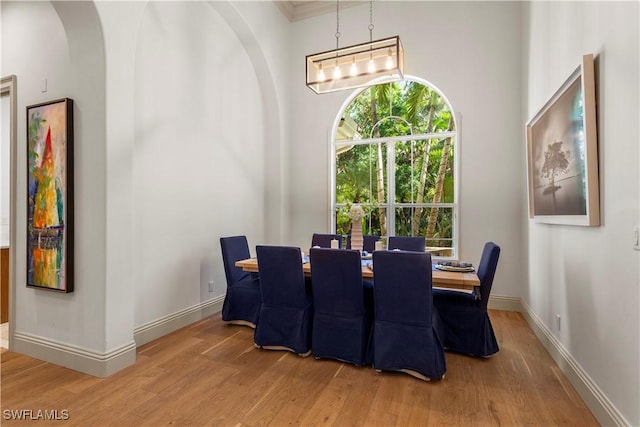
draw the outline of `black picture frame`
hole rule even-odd
[[[42,289],[65,293],[74,292],[74,161],[73,152],[74,142],[73,99],[63,98],[26,107],[27,123],[27,287]]]

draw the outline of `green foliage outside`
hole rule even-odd
[[[437,138],[355,145],[337,150],[336,161],[336,233],[345,235],[349,233],[351,224],[347,214],[352,203],[360,203],[367,213],[363,226],[363,234],[389,235],[418,235],[426,237],[428,246],[451,246],[453,235],[453,207],[438,204],[454,203],[454,139],[443,135]],[[435,90],[416,82],[406,81],[375,86],[366,89],[351,102],[344,114],[354,120],[358,127],[358,132],[362,139],[441,133],[455,130],[455,124],[447,104]],[[394,161],[395,181],[389,184],[387,173],[389,144],[391,144]],[[386,229],[386,217],[389,206],[394,206],[395,222],[395,231]],[[388,200],[390,184],[395,187],[395,197],[393,201]]]

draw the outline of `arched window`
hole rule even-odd
[[[364,208],[366,215],[362,233],[383,236],[424,236],[429,251],[438,256],[456,257],[457,189],[456,153],[458,141],[455,117],[447,100],[438,90],[426,82],[413,78],[405,78],[403,82],[378,84],[355,93],[346,103],[337,121],[333,138],[332,184],[332,226],[338,234],[349,235],[351,223],[348,213],[352,203],[358,203]]]

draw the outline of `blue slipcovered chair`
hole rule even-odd
[[[484,246],[477,272],[480,281],[479,292],[472,293],[435,289],[434,294],[434,304],[439,312],[444,330],[444,343],[445,349],[474,356],[488,357],[498,352],[499,348],[487,310],[487,306],[498,262],[501,247],[492,242],[487,242]]]
[[[432,284],[431,255],[425,252],[395,251],[375,251],[373,255],[374,277],[374,299],[375,315],[373,337],[374,354],[373,359],[374,368],[378,371],[401,371],[423,380],[442,379],[446,371],[446,362],[439,328],[439,320],[432,303]]]
[[[281,246],[257,246],[256,250],[259,270],[262,301],[260,313],[260,321],[255,329],[254,340],[257,347],[273,350],[288,350],[307,357],[310,353],[312,341],[313,303],[312,296],[306,289],[300,248]]]
[[[310,248],[310,258],[313,289],[314,311],[312,353],[315,358],[331,358],[361,366],[372,362],[368,349],[373,318],[373,289],[369,281],[369,286],[363,286],[361,257],[359,251],[319,248]]]
[[[363,251],[369,252],[370,253],[374,251],[375,249],[375,243],[380,240],[380,236],[376,235],[363,235]],[[351,234],[347,234],[347,249],[351,249]]]
[[[341,235],[333,234],[329,234],[313,233],[311,245],[313,247],[331,248],[331,240],[338,240],[339,248],[343,248],[343,239]]]
[[[234,265],[236,261],[250,258],[249,247],[245,236],[220,237],[223,264],[227,283],[227,289],[222,310],[222,320],[230,323],[249,326],[254,328],[258,322],[261,300],[259,278],[258,274],[246,272]]]
[[[425,252],[426,246],[424,237],[398,236],[390,236],[388,240],[388,245],[387,249],[392,250],[397,249],[406,251]]]

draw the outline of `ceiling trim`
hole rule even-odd
[[[335,13],[336,9],[336,2],[330,1],[318,1],[314,0],[310,1],[282,1],[274,0],[275,3],[290,22],[294,22],[328,13]],[[340,10],[358,5],[367,1],[365,0],[357,0],[353,1],[340,1]]]

